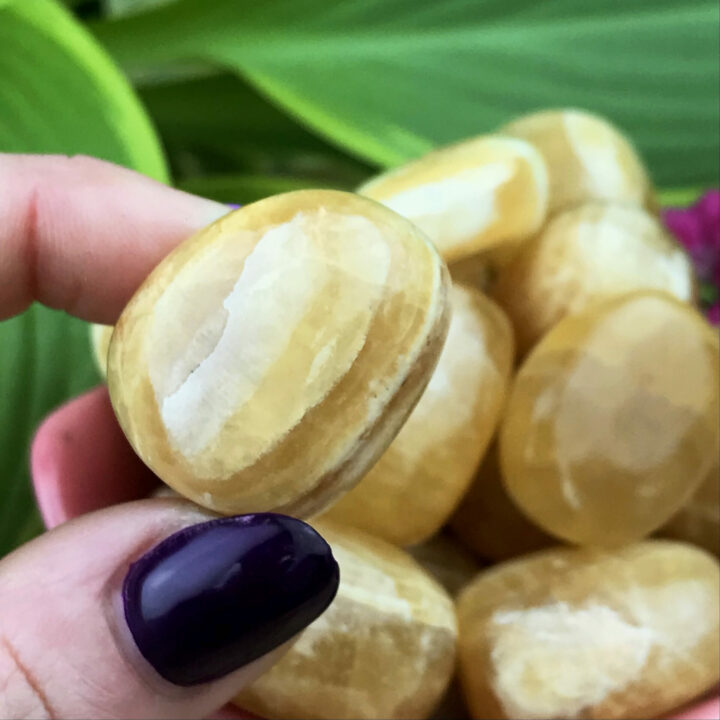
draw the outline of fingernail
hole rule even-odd
[[[186,528],[168,537],[131,565],[123,585],[122,596],[126,621],[140,652],[163,678],[177,685],[188,686],[215,680],[255,660],[290,639],[321,614],[335,597],[339,579],[339,571],[329,546],[317,532],[300,520],[277,514],[263,513],[218,519]]]

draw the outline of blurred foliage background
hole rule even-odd
[[[576,106],[604,114],[631,136],[646,160],[658,186],[677,202],[718,181],[718,0],[251,0],[0,0],[0,152],[84,153],[114,161],[196,193],[227,202],[245,203],[278,192],[309,186],[351,189],[376,171],[421,154],[436,145],[490,131],[519,113],[547,107]],[[39,420],[53,407],[97,382],[83,323],[38,306],[0,326],[0,555],[42,530],[26,472],[28,443]]]

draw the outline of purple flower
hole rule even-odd
[[[700,281],[700,299],[710,321],[714,324],[720,324],[720,192],[711,189],[694,205],[687,208],[671,208],[664,211],[663,215],[665,223],[689,253]]]

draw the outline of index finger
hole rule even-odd
[[[114,323],[127,301],[156,264],[176,245],[197,230],[229,212],[225,205],[175,190],[132,171],[89,157],[43,156],[0,154],[0,320],[22,311],[34,300],[93,322]]]

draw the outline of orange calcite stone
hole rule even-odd
[[[493,443],[488,450],[470,488],[463,498],[451,520],[451,527],[455,535],[480,558],[492,561],[505,560],[556,544],[556,540],[542,530],[525,516],[508,495],[503,483],[499,464],[497,443]]]
[[[402,546],[419,543],[436,533],[452,512],[470,482],[497,424],[505,396],[513,361],[513,341],[510,326],[502,311],[479,291],[455,285],[450,294],[452,316],[448,337],[433,375],[419,402],[397,436],[381,458],[360,483],[331,507],[326,517],[359,528]]]
[[[368,719],[427,718],[448,687],[454,669],[457,630],[454,606],[448,594],[403,550],[359,531],[323,520],[312,523],[329,543],[340,568],[340,586],[336,597],[326,612],[307,628],[283,658],[234,700],[238,705],[265,718],[337,720],[344,718]]]
[[[663,293],[643,292],[622,296],[565,319],[544,337],[518,371],[508,402],[500,432],[501,465],[507,490],[519,507],[545,531],[575,543],[612,546],[638,539],[659,528],[686,503],[717,461],[718,433],[718,345],[705,319],[695,309]]]
[[[552,549],[502,564],[481,573],[462,593],[458,600],[460,674],[472,717],[485,719],[496,718],[568,719],[579,718],[656,718],[700,695],[718,682],[720,651],[718,617],[720,574],[716,559],[693,546],[667,541],[647,541],[612,551],[581,549]]]

